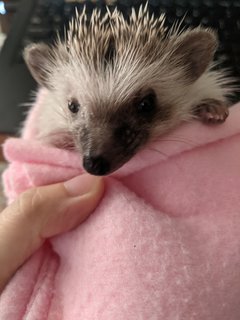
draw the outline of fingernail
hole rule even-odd
[[[91,191],[99,182],[99,181],[101,178],[87,174],[82,174],[82,175],[75,177],[72,179],[65,182],[64,185],[66,189],[70,196],[77,196],[85,194]]]

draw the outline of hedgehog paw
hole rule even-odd
[[[205,123],[212,124],[219,124],[224,122],[228,116],[229,115],[229,111],[227,105],[223,102],[218,100],[212,99],[206,99],[201,102],[195,109],[195,115],[201,120]]]

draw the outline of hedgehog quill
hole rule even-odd
[[[128,19],[125,19],[121,12],[116,9],[112,12],[108,10],[104,15],[98,10],[94,10],[88,23],[85,9],[72,20],[64,40],[57,39],[55,44],[51,46],[44,44],[32,44],[25,49],[24,56],[27,64],[34,78],[47,92],[37,126],[40,139],[59,148],[74,148],[82,154],[84,170],[95,175],[107,175],[118,169],[151,141],[167,133],[182,122],[197,118],[204,122],[215,123],[224,122],[228,115],[228,97],[233,91],[232,81],[224,71],[214,70],[213,58],[219,42],[214,31],[200,27],[194,29],[180,30],[180,26],[176,24],[168,30],[164,25],[164,14],[157,18],[149,14],[147,4],[137,10],[133,9]]]

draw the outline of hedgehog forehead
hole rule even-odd
[[[157,77],[154,78],[154,73],[157,69],[153,66],[146,66],[138,61],[125,61],[125,63],[121,63],[121,67],[118,67],[117,71],[111,66],[104,70],[96,70],[94,67],[90,68],[84,64],[77,63],[76,60],[72,60],[75,62],[62,68],[61,75],[56,77],[56,81],[55,87],[60,91],[67,91],[67,95],[83,100],[86,105],[100,105],[98,106],[110,105],[116,108],[121,105],[129,103],[136,95],[149,89],[154,88],[159,81]],[[59,82],[58,79],[62,79],[64,80]],[[63,89],[59,88],[63,85]]]

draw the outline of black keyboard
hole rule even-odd
[[[7,58],[10,69],[12,69],[12,77],[14,77],[14,64],[16,69],[21,66],[25,70],[18,79],[19,85],[13,86],[13,81],[9,80],[9,88],[2,86],[4,75],[1,69],[0,82],[0,90],[1,104],[5,96],[5,98],[8,110],[17,114],[16,104],[27,101],[29,93],[36,85],[26,69],[22,56],[22,51],[25,46],[32,42],[44,42],[51,43],[54,39],[57,31],[62,36],[64,32],[64,28],[70,19],[74,16],[76,8],[81,11],[85,5],[89,16],[94,8],[97,7],[106,10],[106,3],[112,11],[116,5],[123,13],[126,17],[131,11],[131,6],[138,8],[141,3],[145,4],[145,1],[133,0],[121,0],[77,1],[51,0],[23,0],[16,15],[11,31],[0,55],[0,69],[5,59],[5,64]],[[166,13],[166,25],[171,26],[174,21],[183,19],[183,26],[197,26],[200,24],[206,27],[211,27],[218,31],[220,45],[215,58],[221,59],[221,66],[230,68],[232,75],[240,79],[240,0],[231,1],[205,0],[149,0],[149,11],[157,16],[162,13]],[[10,124],[5,123],[5,131],[15,132],[20,119],[20,112],[18,109],[18,120],[14,122],[9,118]],[[0,130],[4,126],[1,113],[2,105],[0,105]],[[12,92],[12,98],[7,94]],[[5,66],[5,72],[9,72]],[[240,99],[236,94],[236,100]]]

